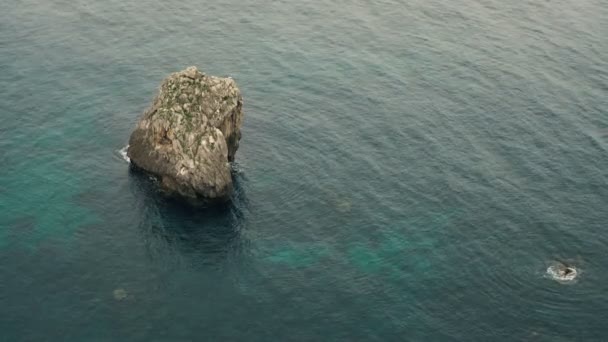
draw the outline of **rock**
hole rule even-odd
[[[560,262],[558,262],[548,267],[547,272],[553,279],[562,282],[569,282],[576,279],[578,272],[576,268],[570,265],[565,264]]]
[[[152,105],[142,116],[130,138],[127,155],[133,165],[158,177],[163,187],[167,190],[192,199],[201,199],[208,202],[227,201],[233,189],[230,164],[234,160],[241,136],[240,127],[243,119],[242,106],[242,97],[234,79],[208,76],[198,71],[196,67],[190,67],[183,71],[171,74],[162,82],[159,92]]]

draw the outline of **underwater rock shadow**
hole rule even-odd
[[[206,257],[223,258],[232,253],[238,253],[242,248],[241,234],[246,217],[247,202],[244,189],[244,175],[234,170],[232,174],[234,187],[234,191],[229,201],[221,204],[205,204],[191,201],[163,192],[157,179],[149,174],[131,165],[129,169],[129,185],[133,194],[142,201],[140,205],[143,217],[140,227],[150,251],[155,254],[163,253],[163,249],[175,250],[188,254],[202,254]]]

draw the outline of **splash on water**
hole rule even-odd
[[[129,145],[127,145],[118,151],[121,156],[126,162],[130,163],[130,159],[127,154],[127,151],[129,147]]]

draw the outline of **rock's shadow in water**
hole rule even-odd
[[[140,227],[151,250],[155,254],[166,248],[179,251],[188,254],[204,254],[208,261],[226,257],[230,253],[238,252],[242,247],[241,232],[245,220],[246,200],[242,177],[237,173],[233,173],[234,192],[229,202],[220,204],[207,204],[189,201],[163,192],[157,180],[146,172],[130,166],[129,173],[131,187],[136,196],[142,198],[142,211],[143,219]]]

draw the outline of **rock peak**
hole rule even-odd
[[[178,74],[180,73],[187,77],[194,79],[199,78],[205,76],[205,74],[200,72],[196,66],[191,66],[180,72],[178,72]]]

